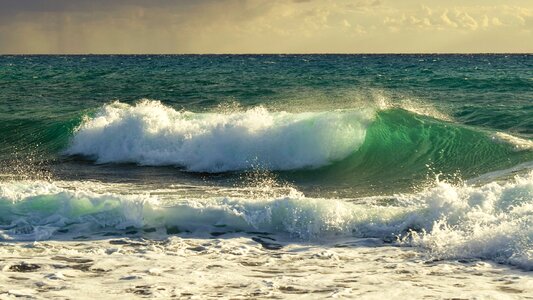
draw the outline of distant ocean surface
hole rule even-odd
[[[30,242],[38,241],[59,247],[75,241],[86,242],[79,253],[103,255],[92,247],[110,239],[121,245],[140,240],[149,245],[177,240],[193,242],[228,261],[235,253],[227,250],[230,244],[258,264],[277,252],[298,254],[303,262],[317,258],[304,250],[288,250],[310,244],[325,257],[358,255],[358,247],[368,247],[376,251],[414,251],[426,261],[477,263],[499,264],[520,270],[530,281],[533,268],[533,54],[502,55],[146,55],[0,56],[0,240],[6,249],[22,249]],[[250,285],[250,291],[268,291],[270,296],[304,289],[304,285],[287,290],[280,279],[262,287]],[[325,288],[316,297],[342,292]],[[183,257],[191,257],[202,251],[188,250]],[[222,243],[210,248],[204,241]],[[240,275],[246,271],[227,268]],[[317,273],[302,267],[301,272]],[[150,295],[166,297],[173,293]]]

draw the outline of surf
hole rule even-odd
[[[223,112],[202,112],[178,111],[157,101],[144,100],[132,105],[116,102],[105,105],[91,114],[84,117],[79,126],[74,129],[69,142],[62,153],[68,156],[81,156],[99,164],[114,163],[131,163],[143,166],[173,166],[189,172],[219,173],[224,172],[239,172],[254,169],[286,172],[281,175],[289,181],[312,182],[318,180],[324,184],[346,183],[355,186],[366,186],[370,183],[395,186],[400,181],[418,182],[432,172],[469,178],[500,169],[504,169],[533,160],[532,142],[528,139],[500,132],[457,123],[428,108],[420,108],[411,103],[407,108],[383,105],[315,112],[291,112],[270,110],[262,106]]]
[[[277,197],[224,197],[189,198],[167,190],[167,200],[163,200],[156,192],[152,195],[122,192],[114,193],[103,193],[85,188],[63,187],[61,182],[17,181],[0,183],[0,238],[4,240],[40,240],[70,238],[82,235],[93,238],[112,232],[122,235],[133,228],[140,234],[184,234],[188,236],[204,236],[214,232],[218,235],[258,231],[289,236],[295,241],[306,241],[316,243],[349,237],[360,238],[375,238],[400,246],[412,246],[420,248],[436,259],[481,258],[518,266],[525,269],[533,268],[530,250],[532,246],[533,173],[530,171],[506,181],[495,181],[480,185],[452,184],[445,181],[437,181],[431,186],[419,192],[348,200],[317,198],[310,198],[294,189]]]
[[[373,117],[373,112],[366,110],[344,110],[325,112],[291,113],[287,112],[271,112],[263,107],[257,107],[238,112],[224,113],[196,113],[185,111],[177,111],[157,101],[144,100],[134,105],[130,105],[118,102],[106,105],[93,116],[85,119],[77,129],[65,154],[70,155],[82,155],[93,159],[98,163],[133,163],[152,166],[171,165],[181,167],[189,171],[214,173],[250,169],[254,166],[270,170],[314,169],[342,160],[359,148],[364,141],[367,127]]]

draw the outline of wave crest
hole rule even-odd
[[[368,110],[303,113],[271,112],[261,106],[244,111],[228,113],[196,113],[184,111],[177,111],[156,101],[144,100],[133,106],[118,102],[107,105],[100,109],[95,116],[86,118],[77,129],[66,154],[92,157],[99,163],[134,163],[153,166],[174,165],[183,167],[190,171],[205,172],[219,172],[249,169],[256,166],[274,170],[288,170],[321,167],[343,159],[358,149],[364,141],[367,126],[373,119],[374,113]]]
[[[516,265],[526,269],[533,269],[532,249],[533,242],[533,172],[502,183],[494,182],[479,186],[465,185],[459,186],[441,182],[422,192],[384,198],[367,198],[349,202],[332,199],[307,198],[295,190],[283,197],[235,198],[178,199],[172,203],[162,202],[156,197],[139,195],[101,194],[85,190],[75,191],[59,187],[55,183],[35,182],[13,182],[0,184],[0,239],[46,239],[63,229],[68,229],[70,234],[93,233],[108,227],[122,229],[132,226],[136,227],[177,228],[182,231],[203,234],[214,231],[240,232],[258,230],[290,235],[299,239],[320,240],[349,236],[378,238],[403,244],[425,248],[431,256],[439,259],[482,258]]]

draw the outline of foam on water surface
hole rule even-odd
[[[272,198],[217,197],[198,199],[182,199],[178,193],[169,200],[162,201],[155,196],[145,195],[102,194],[83,190],[73,190],[60,187],[53,183],[39,182],[5,182],[0,185],[1,227],[2,238],[8,240],[41,240],[60,237],[66,229],[70,234],[89,235],[106,229],[123,230],[129,228],[163,228],[160,232],[185,232],[202,235],[214,232],[236,232],[259,231],[286,235],[296,240],[320,242],[349,237],[373,237],[403,245],[417,246],[427,250],[429,254],[439,259],[462,258],[482,258],[515,265],[525,269],[533,269],[531,253],[533,237],[533,172],[506,182],[494,182],[479,186],[463,185],[457,186],[442,182],[419,193],[389,196],[387,201],[375,198],[346,201],[331,199],[309,198],[294,190],[285,196]]]
[[[214,238],[169,237],[159,240],[149,240],[136,238],[106,239],[87,241],[53,241],[30,243],[1,243],[0,252],[4,257],[0,265],[0,297],[18,297],[42,299],[59,298],[79,298],[134,299],[147,297],[160,299],[177,298],[199,298],[224,297],[252,299],[265,297],[318,299],[335,298],[379,299],[396,297],[400,294],[412,298],[453,298],[459,295],[463,298],[519,299],[533,293],[533,279],[526,273],[493,263],[473,259],[460,261],[441,261],[429,260],[412,248],[385,245],[372,239],[347,239],[331,244],[316,245],[303,242],[287,243],[276,236],[268,236],[283,246],[279,250],[266,249],[258,242],[259,238],[255,233],[256,238],[247,236]]]
[[[183,298],[355,298],[359,299],[408,298],[432,298],[521,299],[533,294],[532,193],[531,55],[364,55],[351,55],[1,56],[3,86],[0,108],[0,298]],[[162,101],[140,100],[141,96]],[[436,173],[442,180],[432,181]]]
[[[158,102],[145,100],[133,106],[117,102],[105,106],[96,113],[94,117],[88,118],[79,126],[66,153],[72,155],[77,154],[95,158],[98,163],[135,163],[143,165],[174,165],[183,167],[190,171],[205,172],[219,172],[248,169],[257,166],[273,170],[285,170],[320,167],[343,159],[358,149],[364,141],[366,128],[373,118],[373,111],[341,111],[310,113],[270,112],[264,108],[258,107],[243,111],[228,113],[196,113],[184,111],[177,111]]]

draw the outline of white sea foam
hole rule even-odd
[[[13,240],[47,240],[59,229],[70,226],[77,232],[90,232],[95,229],[108,227],[123,228],[130,226],[142,227],[144,216],[150,215],[151,203],[156,199],[145,196],[133,196],[113,194],[99,194],[84,190],[78,191],[65,189],[57,186],[56,184],[42,181],[16,181],[0,183],[0,239]]]
[[[516,151],[520,151],[533,150],[533,140],[522,138],[505,133],[501,132],[496,132],[492,137],[493,140],[498,142],[507,143],[513,146],[513,147]]]
[[[438,109],[429,102],[425,102],[420,100],[408,98],[403,98],[392,102],[389,98],[382,94],[382,91],[379,91],[373,94],[372,100],[379,110],[398,109],[402,109],[418,115],[430,117],[444,121],[450,122],[454,121],[452,117],[446,114]]]
[[[533,271],[533,171],[524,176],[516,176],[513,181],[504,183],[493,182],[480,187],[470,186],[457,187],[444,183],[440,183],[434,188],[424,193],[416,195],[406,196],[407,202],[421,207],[418,213],[411,216],[410,223],[419,224],[423,229],[418,232],[412,232],[411,237],[405,240],[408,244],[426,247],[436,258],[489,258],[499,262],[510,263]]]
[[[105,106],[98,111],[94,117],[88,118],[79,126],[66,153],[70,155],[82,155],[95,158],[98,163],[115,163],[130,162],[142,165],[172,165],[181,166],[191,171],[210,172],[230,171],[248,169],[256,166],[273,170],[286,170],[321,167],[342,159],[357,150],[364,141],[366,128],[373,118],[373,112],[368,110],[303,113],[271,112],[261,107],[230,113],[197,113],[177,111],[156,101],[144,100],[133,106],[117,102]]]
[[[483,258],[516,265],[526,269],[533,269],[533,191],[533,172],[506,182],[494,182],[480,186],[456,186],[443,182],[437,183],[434,187],[419,193],[393,196],[394,200],[385,206],[373,201],[345,202],[339,200],[307,198],[295,191],[283,197],[251,199],[217,197],[206,199],[181,199],[177,194],[174,201],[163,203],[153,196],[141,195],[100,194],[87,191],[78,191],[62,188],[53,183],[37,182],[7,182],[0,184],[0,236],[4,239],[49,239],[60,229],[68,228],[71,233],[86,234],[106,228],[123,229],[129,226],[162,228],[175,227],[193,234],[201,234],[222,230],[231,232],[250,231],[265,231],[288,235],[298,240],[321,241],[345,237],[371,237],[395,241],[401,245],[411,245],[427,249],[427,253],[438,259],[457,258]]]

